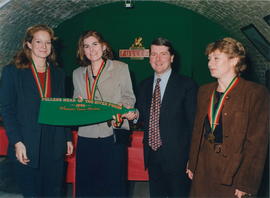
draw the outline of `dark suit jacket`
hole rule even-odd
[[[40,100],[39,94],[31,69],[18,69],[13,65],[9,65],[3,68],[0,89],[1,112],[9,141],[9,154],[11,158],[15,159],[14,145],[20,141],[25,144],[28,158],[30,159],[29,166],[36,167],[38,166],[40,139],[42,128],[46,128],[48,132],[54,133],[53,153],[51,153],[56,160],[64,157],[66,150],[66,142],[71,139],[71,135],[65,127],[47,126],[38,124],[38,120]],[[59,68],[51,67],[51,89],[52,97],[64,97],[64,93],[65,87],[64,88],[65,77],[64,73]]]
[[[269,134],[269,111],[270,103],[268,90],[264,87],[255,83],[240,78],[240,80],[236,87],[227,95],[222,112],[223,143],[222,144],[222,159],[218,158],[219,162],[222,160],[222,165],[220,175],[217,175],[214,182],[221,184],[227,185],[248,193],[256,194],[259,187],[266,157]],[[208,107],[211,93],[217,86],[216,82],[202,86],[199,90],[198,95],[198,101],[196,119],[194,125],[192,141],[189,159],[189,168],[194,174],[195,178],[197,175],[196,170],[199,165],[198,160],[203,137],[203,123],[208,111]]]
[[[186,164],[188,157],[192,128],[195,115],[197,86],[190,78],[182,76],[172,72],[169,78],[162,101],[160,115],[160,132],[163,145],[162,146],[165,162],[164,166],[168,171],[185,170]],[[149,158],[148,133],[151,101],[152,97],[153,85],[154,76],[142,82],[139,91],[137,101],[137,107],[140,113],[139,122],[143,122],[144,134],[144,152],[145,168],[148,168],[149,162]]]

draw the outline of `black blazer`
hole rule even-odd
[[[162,150],[164,162],[164,166],[168,171],[185,170],[188,157],[190,142],[196,108],[197,86],[194,81],[187,77],[172,72],[169,78],[162,101],[160,115],[160,132],[162,140]],[[144,144],[144,152],[145,168],[148,168],[149,152],[150,147],[148,145],[148,134],[150,111],[154,76],[144,81],[139,88],[137,103],[137,107],[140,113],[139,122],[143,122],[144,136],[143,142]]]
[[[9,155],[12,159],[16,159],[15,154],[14,145],[20,141],[25,144],[28,158],[30,159],[29,166],[34,167],[38,166],[39,153],[41,130],[45,130],[54,134],[53,152],[51,153],[55,159],[59,159],[65,156],[67,146],[66,142],[71,139],[71,133],[67,128],[61,127],[44,125],[38,124],[38,120],[40,101],[40,97],[31,69],[18,69],[13,65],[6,65],[3,69],[0,87],[0,96],[1,112],[9,142],[9,149],[8,151]],[[63,72],[60,68],[50,67],[51,75],[51,89],[52,97],[64,97],[65,87],[65,76]]]

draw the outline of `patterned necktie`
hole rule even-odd
[[[159,84],[161,80],[160,78],[157,78],[157,80],[153,96],[152,97],[150,112],[149,127],[149,145],[155,152],[162,144],[160,136],[159,120],[160,116],[161,97],[160,90],[160,86]]]

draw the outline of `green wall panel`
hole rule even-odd
[[[129,9],[124,8],[123,2],[119,2],[103,5],[84,12],[62,23],[55,29],[56,33],[59,38],[57,50],[60,58],[60,62],[66,71],[67,75],[71,77],[73,70],[79,66],[76,63],[76,54],[77,42],[79,37],[83,31],[92,29],[101,32],[106,40],[111,44],[116,56],[115,58],[127,63],[129,65],[135,89],[138,83],[153,73],[149,63],[149,59],[139,60],[131,60],[128,58],[118,58],[118,53],[119,49],[128,49],[134,41],[134,38],[139,36],[143,37],[144,46],[147,48],[153,39],[160,36],[167,38],[172,41],[173,45],[177,52],[176,63],[174,66],[177,72],[191,77],[199,84],[203,84],[214,80],[209,75],[207,64],[207,57],[203,54],[207,44],[225,36],[230,36],[228,32],[219,25],[192,11],[173,5],[168,4],[161,2],[155,2],[135,1],[135,8]]]

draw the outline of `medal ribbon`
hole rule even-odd
[[[88,73],[88,69],[86,72],[86,87],[87,97],[89,100],[93,100],[95,95],[97,84],[101,74],[105,66],[105,61],[103,60],[97,74],[96,79],[95,77],[94,81],[92,85],[92,88],[90,89],[91,86]]]
[[[115,117],[114,121],[115,120],[114,124],[113,124],[115,128],[120,128],[123,122],[123,120],[121,116],[122,116],[122,115],[118,113],[119,114],[114,115]]]
[[[34,62],[32,59],[32,64],[30,68],[31,68],[36,84],[41,98],[48,97],[49,97],[48,94],[49,85],[50,73],[50,69],[47,63],[46,62],[46,66],[45,73],[46,71],[45,78],[44,89],[42,88],[40,80],[38,76],[38,73]]]
[[[215,103],[214,101],[215,99],[215,88],[213,91],[211,96],[210,97],[210,101],[208,109],[208,118],[209,120],[212,133],[213,133],[215,129],[218,124],[220,117],[222,109],[224,105],[226,96],[230,93],[232,89],[236,86],[239,81],[240,78],[236,76],[230,83],[229,85],[226,89],[224,93],[221,97],[217,106],[216,111],[214,107]]]

